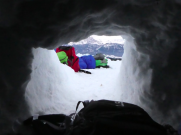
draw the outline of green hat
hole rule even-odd
[[[60,51],[62,52],[58,52],[57,55],[61,63],[65,64],[69,64],[66,62],[68,61],[68,57],[64,51]]]

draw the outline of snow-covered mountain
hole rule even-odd
[[[122,56],[124,52],[124,44],[125,40],[120,36],[101,36],[93,35],[85,39],[78,42],[71,42],[67,45],[71,45],[74,46],[77,54],[79,53],[82,54],[88,54],[95,55],[97,53],[102,53],[108,55],[112,55],[120,57],[122,57]]]
[[[93,44],[102,45],[112,43],[120,44],[124,44],[125,40],[120,36],[101,36],[93,35],[91,36],[86,39],[84,39],[78,42],[71,42],[67,45],[74,45],[89,44]]]
[[[123,45],[114,43],[110,43],[110,44],[99,45],[95,44],[85,44],[77,45],[73,45],[75,48],[76,54],[80,53],[81,54],[88,54],[95,55],[97,53],[102,53],[106,55],[113,55],[115,56],[122,57],[122,56],[124,52],[124,50]]]

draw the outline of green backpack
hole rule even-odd
[[[68,62],[68,57],[66,53],[63,51],[59,52],[58,51],[57,55],[61,63],[66,64],[68,64],[67,60]]]

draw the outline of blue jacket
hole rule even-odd
[[[95,69],[96,67],[96,62],[93,56],[91,55],[87,55],[89,56],[82,56],[81,59],[86,63],[87,67],[87,69]],[[80,65],[80,64],[79,63],[79,65]]]
[[[80,69],[86,69],[87,67],[87,65],[81,57],[79,57],[79,63]]]

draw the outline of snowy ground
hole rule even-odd
[[[31,80],[28,85],[26,92],[26,98],[30,105],[31,112],[32,114],[39,113],[62,113],[69,114],[75,111],[75,108],[78,101],[91,100],[107,99],[112,100],[119,100],[120,102],[121,92],[117,82],[121,64],[121,61],[108,61],[111,68],[107,69],[103,68],[97,69],[92,69],[88,70],[93,74],[76,73],[69,67],[60,63],[55,52],[48,50],[39,48],[37,49],[32,49],[35,57],[32,67],[33,71],[31,75]],[[46,62],[44,62],[46,58]]]
[[[120,96],[116,88],[116,81],[114,80],[117,80],[118,74],[120,68],[121,62],[119,61],[109,61],[109,65],[112,67],[108,69],[103,68],[97,69],[90,69],[86,71],[89,71],[93,74],[77,73],[76,74],[76,78],[74,78],[76,82],[76,84],[74,88],[76,91],[84,95],[82,96],[84,97],[79,97],[77,98],[83,100],[90,99],[88,100],[95,99],[95,100],[102,99],[119,100],[120,98]]]

